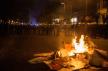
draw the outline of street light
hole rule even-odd
[[[65,18],[65,13],[66,7],[64,2],[62,2],[61,5],[63,5],[64,9],[64,20]]]

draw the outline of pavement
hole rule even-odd
[[[0,71],[50,71],[49,67],[44,64],[38,65],[40,64],[33,64],[33,65],[28,63],[27,61],[32,58],[33,58],[33,54],[38,53],[51,51],[55,51],[58,47],[59,45],[60,47],[60,43],[57,41],[62,41],[60,36],[39,36],[31,34],[27,35],[28,34],[24,35],[25,34],[21,35],[10,35],[0,36],[0,64],[1,68],[0,66]],[[97,46],[98,47],[107,51],[108,51],[108,39],[93,39],[93,41]]]

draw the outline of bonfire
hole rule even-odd
[[[50,69],[54,70],[63,71],[61,70],[65,71],[64,69],[69,69],[66,71],[78,70],[78,69],[82,69],[86,68],[90,66],[90,61],[93,57],[94,52],[96,49],[94,44],[90,39],[89,37],[82,35],[81,36],[78,40],[78,37],[75,36],[72,40],[72,42],[70,43],[66,43],[65,42],[64,47],[61,48],[55,52],[48,53],[38,54],[34,55],[38,57],[38,58],[33,59],[28,62],[33,63],[35,63],[41,61],[47,64],[50,68]],[[45,57],[42,57],[43,56]]]
[[[91,41],[88,42],[87,38],[85,42],[85,38],[84,35],[81,35],[80,39],[77,39],[76,35],[75,38],[72,39],[72,43],[64,44],[64,48],[61,48],[61,49],[57,51],[57,56],[58,56],[61,61],[62,59],[63,66],[66,67],[67,67],[67,66],[72,68],[74,70],[82,68],[89,66],[89,62],[90,58],[94,51],[94,47],[93,43],[89,42]]]

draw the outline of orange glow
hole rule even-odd
[[[87,52],[88,47],[85,43],[84,39],[84,35],[81,35],[81,39],[80,37],[79,42],[78,44],[76,41],[77,38],[75,37],[72,42],[73,45],[75,49],[75,53],[82,53]]]
[[[76,54],[82,53],[86,53],[87,52],[89,54],[93,54],[93,48],[89,47],[90,43],[89,45],[87,42],[91,41],[89,39],[86,43],[85,41],[84,39],[85,39],[84,35],[81,35],[81,36],[78,42],[77,43],[77,38],[76,36],[73,40],[72,38],[72,44],[67,43],[69,44],[65,44],[65,48],[59,50],[58,53],[61,57],[62,54],[62,57],[69,56],[74,56]]]
[[[80,39],[76,38],[78,37],[76,37],[72,39],[72,43],[65,44],[65,48],[60,49],[58,52],[59,57],[64,57],[62,58],[66,57],[67,59],[67,64],[70,65],[74,66],[73,69],[74,70],[84,68],[88,63],[89,65],[89,58],[91,57],[89,57],[92,53],[93,55],[94,50],[92,45],[94,44],[91,44],[92,41],[84,36],[85,35],[81,35]],[[68,57],[70,57],[69,59],[68,61]],[[78,39],[78,41],[76,40]]]

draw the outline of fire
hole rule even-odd
[[[89,60],[91,55],[92,55],[94,51],[93,47],[94,49],[94,47],[91,40],[83,35],[81,35],[80,39],[77,41],[78,38],[76,36],[73,40],[72,38],[72,43],[70,44],[71,43],[65,44],[64,48],[65,46],[65,48],[60,49],[58,52],[59,57],[62,57],[65,58],[63,57],[67,58],[67,65],[74,66],[73,70],[74,69],[79,69],[84,68],[88,63],[89,65]],[[68,59],[69,57],[69,61]]]
[[[39,58],[38,59],[42,60],[46,60],[44,61],[47,65],[48,63],[48,65],[51,69],[58,70],[62,67],[72,69],[68,71],[71,71],[81,69],[85,67],[89,66],[90,60],[92,56],[92,55],[94,52],[94,44],[89,38],[84,36],[85,35],[81,35],[81,37],[79,39],[76,37],[72,39],[72,43],[68,43],[64,44],[64,48],[62,48],[59,50],[53,53],[43,55],[43,54],[36,55],[38,54],[35,55],[37,56],[41,56],[41,55],[45,57],[45,56],[49,56],[48,57],[43,59],[41,58],[43,57]],[[35,59],[31,60],[30,62],[34,63],[37,59],[36,57]],[[48,59],[52,59],[53,58],[55,59],[47,61]]]
[[[93,50],[91,46],[92,44],[89,44],[90,40],[87,40],[87,42],[85,41],[85,36],[84,35],[81,35],[81,36],[78,42],[77,42],[77,37],[74,38],[74,39],[72,39],[72,44],[65,44],[65,48],[61,49],[58,52],[61,57],[66,57],[66,56],[74,56],[75,54],[79,54],[79,53],[88,53],[88,54],[92,54],[93,53]],[[87,43],[88,42],[88,43]],[[90,47],[89,46],[90,46]],[[61,55],[62,54],[62,55]]]
[[[75,53],[82,53],[87,52],[88,47],[85,43],[84,39],[84,35],[81,35],[81,37],[79,41],[79,43],[77,43],[76,39],[77,41],[77,37],[74,38],[72,42],[72,44],[73,44],[75,49]]]

